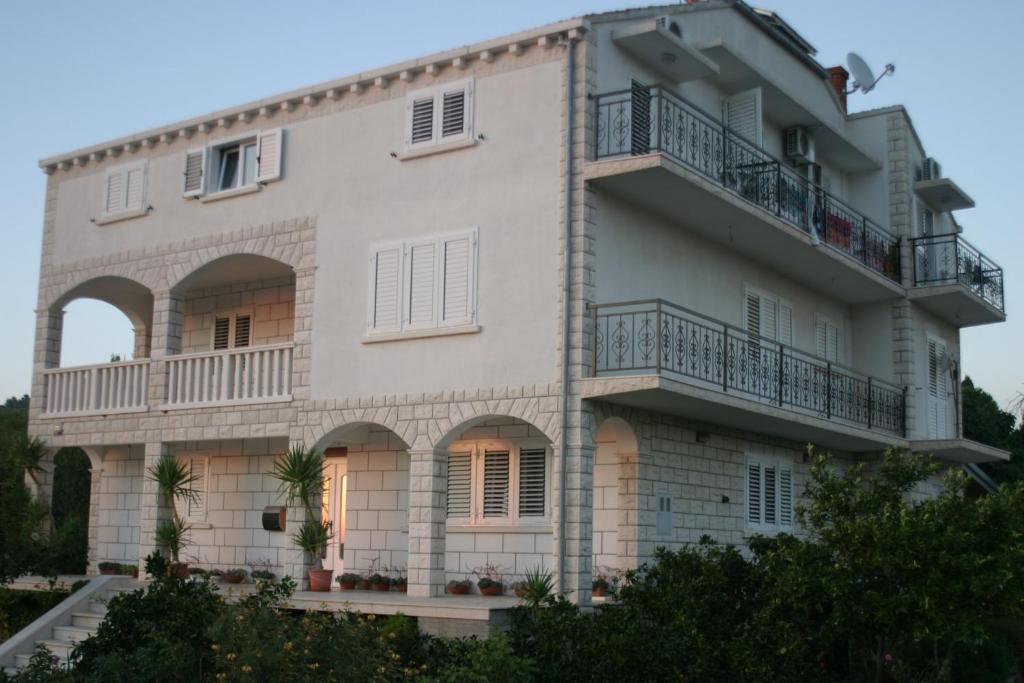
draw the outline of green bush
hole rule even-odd
[[[66,591],[49,590],[41,591],[14,590],[6,588],[0,588],[0,642],[4,641],[58,604],[70,594]]]

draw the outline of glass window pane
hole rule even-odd
[[[256,174],[257,147],[255,143],[244,145],[244,161],[242,185],[248,185],[255,182]]]
[[[238,146],[221,150],[220,165],[220,175],[218,185],[218,190],[224,190],[232,188],[237,185],[238,175],[239,150]]]

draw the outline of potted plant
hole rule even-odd
[[[543,571],[540,567],[526,571],[523,581],[514,584],[516,596],[523,599],[527,605],[533,607],[538,606],[548,599],[553,591],[553,579],[551,573]]]
[[[405,568],[400,567],[391,569],[397,575],[391,579],[391,585],[395,591],[405,593],[407,592],[408,584],[404,569]]]
[[[277,579],[275,573],[264,569],[259,569],[251,571],[251,576],[254,581],[273,582]]]
[[[472,584],[468,578],[461,580],[452,580],[447,583],[447,592],[454,595],[464,595],[469,592]]]
[[[199,567],[190,567],[187,573],[189,577],[196,579],[203,579],[207,578],[211,576],[211,572]]]
[[[353,573],[344,573],[336,579],[336,580],[341,590],[354,590],[358,582],[360,582],[363,578],[361,575]]]
[[[99,570],[102,575],[119,575],[121,572],[121,564],[117,562],[105,561],[99,563]]]
[[[605,597],[609,588],[609,584],[606,577],[601,576],[595,576],[592,581],[592,596],[597,597]]]
[[[240,568],[233,568],[225,571],[223,578],[226,583],[237,584],[242,583],[245,579],[247,575],[247,570]]]
[[[479,577],[477,584],[481,594],[485,596],[497,596],[502,594],[504,589],[503,576],[499,567],[492,564],[488,564],[474,569],[473,574]]]
[[[131,576],[134,578],[138,578],[138,573],[139,569],[137,565],[126,564],[121,566],[120,571],[121,575]]]
[[[189,532],[191,527],[179,516],[175,503],[176,499],[189,503],[198,503],[199,496],[194,486],[198,478],[186,464],[178,460],[172,455],[163,455],[147,472],[150,479],[156,483],[161,504],[171,512],[171,517],[160,521],[157,527],[155,536],[156,544],[171,555],[170,573],[181,578],[187,578],[187,563],[178,562],[180,551],[190,543]]]
[[[330,523],[321,520],[318,502],[323,491],[324,479],[322,458],[313,450],[295,444],[275,463],[272,476],[280,482],[280,491],[285,493],[287,505],[302,504],[306,518],[292,538],[294,542],[308,557],[311,567],[308,572],[311,591],[330,592],[333,569],[322,569],[322,560],[333,534]]]
[[[390,589],[391,583],[389,578],[379,573],[374,573],[369,577],[369,581],[371,590],[381,592],[389,591]]]
[[[518,581],[514,581],[511,585],[513,592],[517,598],[524,598],[526,594],[527,588],[527,584],[526,580],[522,580]]]

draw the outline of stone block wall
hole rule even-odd
[[[253,316],[252,323],[252,346],[284,343],[292,340],[294,327],[295,285],[293,277],[281,279],[251,282],[189,292],[184,299],[182,353],[202,352],[211,350],[215,318],[228,314],[249,314]]]
[[[103,454],[102,473],[97,486],[93,488],[93,495],[98,497],[90,502],[95,508],[95,544],[90,550],[90,564],[105,561],[113,561],[132,564],[138,563],[139,555],[141,512],[141,500],[144,480],[143,451],[141,446],[111,448]]]

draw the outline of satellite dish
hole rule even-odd
[[[894,64],[887,64],[882,74],[876,78],[873,72],[862,57],[855,53],[849,53],[847,56],[847,62],[850,72],[854,78],[853,88],[846,94],[850,94],[859,90],[865,94],[873,90],[876,85],[884,76],[892,74],[895,70]]]

